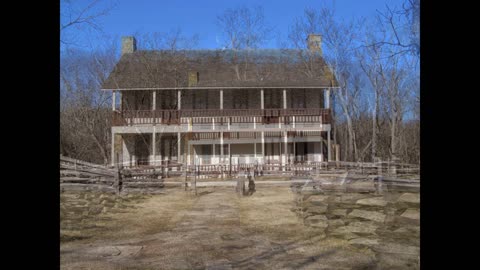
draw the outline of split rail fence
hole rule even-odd
[[[157,166],[141,166],[129,168],[125,167],[108,167],[63,156],[60,156],[60,182],[62,190],[66,189],[91,190],[100,190],[108,192],[117,192],[137,190],[148,191],[153,191],[165,188],[167,180],[177,186],[185,185],[193,179],[201,181],[214,178],[223,180],[235,178],[249,173],[256,177],[263,176],[292,177],[300,177],[315,178],[330,174],[348,173],[350,175],[359,175],[379,179],[386,184],[395,184],[408,186],[419,185],[419,166],[410,164],[386,161],[371,163],[345,162],[321,162],[290,164],[238,164],[216,165],[186,165],[172,161],[163,161]]]

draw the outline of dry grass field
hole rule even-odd
[[[291,187],[261,187],[252,196],[240,197],[236,195],[233,188],[199,188],[197,196],[178,188],[165,190],[164,194],[149,195],[133,194],[118,196],[98,193],[76,192],[61,193],[61,269],[419,269],[419,194],[405,193],[379,195],[360,193],[341,193],[329,194],[318,192],[300,194],[292,191]]]

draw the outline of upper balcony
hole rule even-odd
[[[136,110],[114,111],[113,116],[113,126],[144,126],[161,125],[165,127],[172,126],[178,126],[174,129],[179,132],[188,131],[207,131],[230,130],[258,130],[262,129],[269,130],[273,130],[293,128],[301,128],[318,127],[331,123],[331,113],[330,109],[318,108],[311,108],[307,109],[216,109],[194,110]]]

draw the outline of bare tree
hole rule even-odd
[[[387,4],[384,11],[378,11],[379,14],[384,24],[388,26],[390,35],[387,40],[379,41],[371,45],[383,45],[397,47],[392,53],[392,55],[401,54],[411,54],[419,60],[420,52],[420,0],[405,0],[401,7],[391,7]]]
[[[356,26],[360,26],[360,23],[355,24],[336,20],[334,10],[324,6],[319,11],[309,8],[306,9],[303,17],[297,18],[292,28],[290,29],[289,38],[294,48],[300,49],[306,47],[306,38],[309,34],[316,33],[320,33],[322,37],[322,43],[325,49],[324,57],[330,69],[339,83],[340,89],[335,90],[333,94],[340,107],[347,124],[347,132],[348,132],[346,149],[347,153],[347,160],[358,160],[358,154],[356,137],[353,120],[354,114],[358,111],[355,103],[360,93],[362,88],[357,86],[361,81],[358,73],[354,73],[353,56],[352,48],[354,48],[356,33]],[[313,71],[318,64],[313,61],[314,56],[308,54],[310,52],[305,52],[300,55],[305,66],[305,71],[312,76],[315,76]]]
[[[102,156],[102,162],[107,164],[109,159],[110,139],[110,128],[111,110],[110,112],[111,96],[100,90],[102,84],[105,80],[116,62],[115,48],[110,46],[107,50],[90,53],[82,53],[77,50],[69,50],[61,59],[62,63],[60,73],[61,98],[60,117],[60,146],[62,153],[70,156],[87,160],[94,162],[99,162],[98,156]]]
[[[379,119],[380,101],[383,90],[385,87],[385,83],[381,75],[384,71],[384,64],[382,61],[383,57],[382,50],[382,46],[377,43],[379,38],[383,40],[384,36],[377,36],[374,30],[375,26],[374,25],[370,25],[363,34],[365,46],[360,50],[358,50],[356,54],[361,67],[369,81],[373,91],[373,99],[372,120],[372,129],[371,152],[371,160],[373,161],[377,156],[377,141],[379,126]]]
[[[333,9],[324,6],[318,10],[306,9],[303,16],[295,20],[288,35],[291,46],[300,50],[307,47],[306,37],[313,32],[322,35],[324,57],[338,82],[340,89],[335,91],[332,100],[334,116],[334,140],[341,139],[344,159],[353,161],[364,160],[368,149],[372,149],[368,158],[372,160],[376,157],[393,157],[400,154],[404,160],[418,161],[418,154],[410,155],[406,149],[415,149],[418,144],[406,140],[406,136],[411,139],[418,125],[413,122],[405,122],[404,117],[411,112],[418,119],[418,70],[415,66],[416,58],[413,48],[417,45],[413,44],[408,46],[409,51],[406,51],[406,31],[395,32],[399,27],[400,15],[413,14],[415,1],[409,1],[411,9],[407,12],[404,4],[404,14],[391,9],[379,14],[367,28],[366,20],[356,20],[344,21],[337,18]],[[308,52],[303,51],[300,55],[307,76],[316,76],[315,67],[319,64],[314,62]],[[389,13],[395,15],[395,21],[386,20],[385,15]],[[416,149],[414,153],[420,153]]]
[[[232,67],[236,72],[238,80],[247,80],[247,71],[249,67],[250,59],[250,50],[258,48],[271,38],[271,33],[273,29],[266,23],[262,7],[258,6],[251,9],[244,6],[239,8],[225,10],[222,14],[218,15],[216,21],[217,25],[221,31],[223,38],[224,48],[228,48],[233,50]],[[240,70],[237,50],[246,50],[243,54],[243,75]]]
[[[61,0],[61,11],[60,18],[61,16],[60,29],[60,43],[66,45],[76,43],[75,39],[67,33],[71,28],[75,28],[78,30],[92,29],[96,31],[101,31],[101,27],[98,21],[101,17],[108,15],[111,10],[116,6],[116,2],[106,3],[104,7],[103,6],[102,0],[81,1],[67,0]]]

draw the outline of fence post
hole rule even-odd
[[[170,177],[169,176],[170,162],[170,160],[167,160],[166,167],[166,178]]]
[[[382,194],[383,192],[382,182],[383,180],[383,176],[376,176],[374,182],[375,180],[375,186],[377,194]]]
[[[122,190],[122,185],[121,174],[121,170],[119,166],[118,167],[118,163],[115,168],[115,178],[116,188],[117,196]]]
[[[163,180],[165,177],[165,171],[164,166],[162,161],[160,161],[161,172],[161,176]]]
[[[185,164],[185,168],[184,172],[185,171],[184,185],[184,189],[186,192],[187,188],[188,184],[187,185],[188,177],[187,179],[188,175],[188,168]]]
[[[377,174],[380,176],[382,175],[382,163],[380,158],[378,158]]]
[[[195,195],[197,195],[196,183],[197,179],[197,178],[199,171],[198,165],[194,165],[194,177],[192,183],[192,185],[191,185],[194,191]]]

